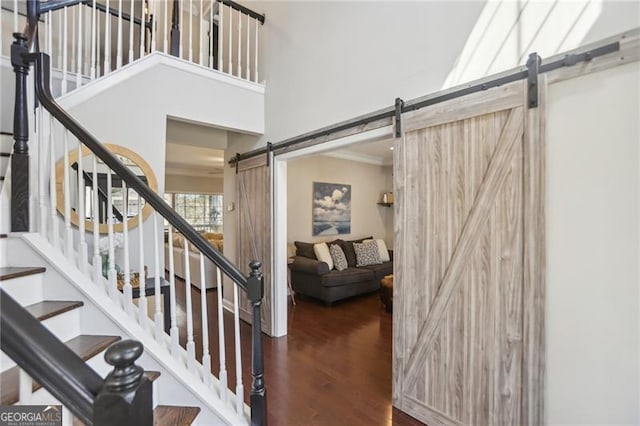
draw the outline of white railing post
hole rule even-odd
[[[47,210],[45,194],[46,192],[46,148],[44,131],[45,127],[43,122],[44,118],[44,108],[40,106],[37,112],[37,121],[38,159],[38,186],[39,208],[39,231],[42,237],[46,238],[47,234],[46,224],[47,218]]]
[[[202,253],[200,253],[200,271],[201,293],[201,324],[202,330],[203,352],[202,360],[203,372],[203,381],[206,386],[210,387],[212,383],[211,378],[211,359],[209,351],[208,313],[207,305],[206,284],[205,268],[204,257]]]
[[[184,24],[183,26],[184,18],[184,0],[179,0],[179,15],[180,13],[179,20],[179,31],[180,35],[179,52],[179,58],[183,60],[183,56],[184,34]]]
[[[254,64],[254,81],[259,83],[258,76],[258,37],[259,21],[256,19],[254,20],[255,24],[255,44],[254,51],[255,55]]]
[[[114,223],[112,191],[112,170],[107,167],[107,211],[108,235],[109,269],[108,271],[109,293],[114,301],[117,301],[117,296],[118,292],[117,285],[117,272],[115,268],[114,224]]]
[[[251,42],[250,37],[250,28],[251,18],[247,13],[247,20],[246,25],[247,23],[246,44],[246,80],[250,80],[251,69],[250,62],[250,46]]]
[[[238,56],[237,63],[238,61],[237,70],[237,75],[238,77],[242,77],[242,12],[238,10]]]
[[[157,0],[148,0],[151,2],[152,6],[152,15],[153,17],[151,29],[151,52],[155,52],[157,49],[157,17],[156,6]]]
[[[193,6],[193,0],[189,0],[189,24],[188,47],[188,58],[189,62],[193,62]]]
[[[139,312],[139,324],[147,331],[148,313],[148,308],[146,294],[146,276],[145,271],[144,248],[143,210],[141,205],[142,199],[139,193],[138,221],[139,245],[139,269],[140,273],[139,298],[138,302]]]
[[[222,302],[222,281],[220,269],[216,267],[217,288],[218,316],[218,326],[219,348],[219,367],[220,397],[225,403],[228,399],[228,385],[226,365],[225,335],[224,326],[224,317],[223,312],[224,310]]]
[[[81,87],[82,83],[83,67],[83,35],[83,11],[84,6],[81,4],[77,5],[78,11],[78,15],[77,17],[78,23],[77,60],[77,65],[76,72],[77,70],[76,81],[76,88]]]
[[[228,35],[229,39],[228,44],[229,49],[228,56],[228,73],[233,76],[233,65],[232,63],[233,59],[233,55],[232,51],[233,47],[232,32],[233,14],[233,10],[230,6],[229,9],[229,26]]]
[[[54,131],[54,120],[52,115],[49,115],[49,170],[50,168],[49,184],[50,202],[49,209],[51,225],[50,241],[55,250],[59,248],[59,239],[57,207],[56,169],[56,157],[53,137]]]
[[[223,3],[220,1],[218,1],[218,17],[219,15],[218,24],[218,51],[217,55],[218,65],[218,70],[223,72],[223,47],[224,29],[223,25],[224,17],[224,12]]]
[[[111,17],[109,13],[110,7],[110,0],[105,0],[106,11],[105,15],[105,24],[104,57],[104,64],[103,75],[108,75],[111,71],[111,61],[110,63],[111,55]]]
[[[200,65],[204,65],[204,56],[203,41],[202,22],[204,21],[203,10],[203,4],[204,0],[199,0],[200,8],[198,31],[199,51],[199,63]]]
[[[168,4],[169,0],[164,0],[163,3],[164,7],[163,16],[163,52],[169,54],[168,41],[168,29],[170,21],[168,17]]]
[[[125,181],[122,180],[123,195],[124,205],[122,214],[123,218],[122,222],[123,226],[123,252],[124,257],[123,262],[123,276],[124,280],[123,284],[124,304],[126,314],[133,317],[133,300],[131,280],[130,269],[129,249],[128,226],[128,188]]]
[[[236,367],[236,408],[238,415],[242,415],[244,410],[244,390],[242,378],[242,367],[241,348],[240,335],[239,312],[239,302],[238,287],[236,283],[233,283],[234,322],[235,351]]]
[[[118,0],[118,14],[117,29],[116,64],[116,69],[122,68],[123,44],[123,30],[122,7],[122,0]]]
[[[145,7],[144,2],[141,2],[141,14],[140,37],[140,47],[139,58],[143,58],[145,55],[145,50],[146,18],[147,20],[146,15],[147,16]]]
[[[58,41],[57,62],[58,68],[62,68],[62,54],[63,32],[63,20],[64,10],[59,10],[56,14],[58,18]]]
[[[19,31],[18,18],[19,20],[18,7],[18,0],[13,0],[13,28],[13,32],[17,32]]]
[[[171,352],[174,358],[178,359],[179,353],[179,330],[177,324],[177,318],[176,311],[177,307],[175,289],[175,268],[174,263],[173,240],[173,233],[172,226],[169,224],[169,233],[168,237],[169,251],[169,272],[170,294],[170,317],[171,325],[170,329],[171,345]]]
[[[64,167],[63,174],[64,208],[65,234],[64,238],[65,244],[65,254],[68,260],[75,263],[73,259],[73,237],[70,218],[71,214],[70,201],[70,185],[69,168],[68,131],[65,127],[63,135],[63,142],[64,158],[63,163]]]
[[[129,47],[128,64],[132,63],[134,60],[134,20],[135,12],[134,8],[135,2],[131,0],[130,4],[130,8],[129,31]]]
[[[209,57],[208,66],[213,69],[215,65],[213,61],[214,55],[213,57],[214,47],[213,45],[214,41],[214,17],[213,12],[215,1],[211,0],[210,3],[209,29]]]
[[[154,275],[155,313],[154,317],[155,329],[155,334],[156,340],[160,345],[164,345],[164,325],[161,298],[160,278],[161,267],[160,269],[161,260],[159,250],[159,241],[158,236],[159,232],[158,227],[158,213],[154,210],[153,215],[154,253]]]
[[[91,14],[92,18],[91,41],[91,56],[90,73],[90,77],[92,80],[96,78],[96,54],[97,46],[96,42],[97,42],[96,38],[97,34],[96,21],[96,0],[92,0],[92,7]]]
[[[100,252],[100,239],[99,235],[100,221],[99,192],[98,182],[97,161],[97,157],[92,154],[93,171],[92,176],[93,204],[92,213],[93,235],[93,256],[94,278],[94,283],[97,285],[101,283],[103,279],[102,266],[102,258]]]
[[[67,37],[68,29],[68,12],[67,7],[63,7],[63,37],[62,44],[63,42],[62,51],[62,62],[62,94],[65,94],[67,91],[67,67],[68,57],[67,59],[68,49]]]
[[[79,269],[85,274],[87,273],[88,253],[88,247],[86,242],[85,227],[85,187],[83,163],[83,155],[82,144],[79,139],[77,151],[78,155],[77,164],[77,176],[78,194],[77,202],[78,228],[79,237],[78,260]]]
[[[184,243],[185,283],[186,303],[187,325],[187,341],[186,345],[187,355],[187,366],[190,371],[195,372],[195,366],[196,362],[195,353],[195,344],[193,334],[193,313],[191,289],[189,246],[189,242],[184,236]]]
[[[19,405],[29,405],[31,402],[33,391],[33,381],[31,377],[21,368],[19,370]]]

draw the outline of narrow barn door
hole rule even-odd
[[[539,108],[527,109],[524,81],[407,113],[403,118],[404,136],[395,141],[394,175],[396,198],[395,222],[394,339],[394,406],[430,425],[538,425],[543,423],[544,281],[543,140],[540,134],[542,99]]]
[[[271,230],[272,226],[271,213],[271,167],[268,166],[264,157],[254,157],[254,158],[240,162],[236,178],[237,222],[237,263],[242,271],[250,272],[249,263],[254,260],[259,260],[262,265],[262,271],[264,279],[264,296],[261,309],[262,331],[268,334],[272,334],[272,306],[271,265],[272,261],[271,252]],[[240,291],[240,314],[242,319],[251,323],[251,305],[245,293]]]

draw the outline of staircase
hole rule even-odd
[[[79,409],[62,368],[55,381],[33,368],[29,352],[15,357],[14,346],[20,343],[5,336],[1,349],[5,352],[0,359],[0,405],[63,404],[63,424],[148,424],[124,420],[132,411],[114,409],[106,417],[102,402],[105,395],[115,394],[123,404],[131,400],[131,387],[123,390],[116,379],[123,370],[141,366],[147,372],[131,382],[139,389],[151,382],[153,399],[153,424],[266,424],[266,396],[262,366],[260,306],[263,294],[263,285],[259,262],[252,262],[248,276],[216,250],[100,142],[53,99],[51,83],[54,79],[48,55],[35,51],[30,47],[37,36],[37,8],[58,3],[26,0],[28,26],[25,37],[15,38],[13,61],[18,89],[14,135],[2,134],[0,207],[4,221],[11,217],[11,232],[2,234],[0,240],[0,287],[4,298],[14,300],[25,309],[27,315],[52,333],[50,360],[56,359],[56,345],[64,343],[69,356],[82,361],[89,367],[85,375],[98,377],[80,384],[90,408]],[[68,200],[57,210],[55,161],[64,138],[64,159],[68,155],[67,136],[76,138],[78,151],[87,150],[108,169],[108,203],[113,205],[111,179],[117,177],[153,210],[149,217],[138,212],[138,230],[128,229],[128,219],[123,221],[125,267],[132,253],[150,261],[150,279],[140,281],[138,304],[134,304],[132,277],[127,266],[122,276],[117,277],[114,258],[115,218],[109,219],[107,236],[101,238],[96,227],[86,228],[82,219],[77,227],[71,226]],[[217,283],[224,274],[233,285],[233,333],[226,339],[221,294],[218,290],[218,321],[208,315],[206,292],[201,292],[201,318],[194,317],[189,274],[184,283],[175,283],[172,254],[166,266],[159,254],[164,243],[158,238],[163,220],[169,223],[169,253],[172,253],[172,232],[179,232],[184,238],[186,258],[189,245],[200,255],[201,281],[214,278],[204,276],[204,262],[213,262],[217,272]],[[253,308],[251,348],[252,352],[250,406],[245,403],[240,335],[239,305],[243,300]],[[40,104],[35,115],[38,125],[30,128],[26,79],[31,64],[36,83],[36,95]],[[108,238],[109,273],[104,278],[99,248],[102,238]],[[209,329],[218,336],[218,362],[212,366],[208,337]],[[161,287],[168,287],[169,308],[163,308],[159,298],[148,308],[148,297],[161,294]],[[97,183],[96,160],[92,167],[78,162],[78,174],[89,173]],[[199,322],[203,347],[196,357],[194,322]],[[246,10],[232,1],[217,1],[218,10]],[[176,290],[183,284],[187,298],[185,307],[177,307]],[[99,83],[116,74],[106,64],[102,74],[90,75]],[[186,310],[186,331],[177,329],[177,310]],[[140,49],[140,62],[149,47],[154,50],[156,25],[151,27],[151,43]],[[62,71],[62,94],[69,89],[67,70]],[[234,358],[227,362],[226,340],[232,341]],[[76,93],[83,90],[84,78],[75,79]],[[43,21],[52,24],[55,11],[51,9]],[[83,201],[74,213],[85,218]],[[5,308],[0,314],[3,321],[11,321]],[[51,45],[51,25],[47,26],[47,44]],[[208,62],[214,70],[221,60]],[[79,190],[75,197],[82,201],[84,194]],[[65,167],[65,188],[70,189]],[[215,58],[226,58],[221,50]],[[115,69],[125,65],[118,59]],[[131,238],[137,230],[140,238]],[[79,5],[92,3],[79,0]]]

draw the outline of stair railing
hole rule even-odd
[[[24,33],[15,33],[11,51],[12,62],[16,76],[16,101],[14,121],[14,153],[12,157],[12,231],[30,232],[29,213],[29,164],[28,147],[29,131],[26,80],[31,64],[35,65],[36,96],[41,106],[37,111],[35,128],[38,157],[36,198],[37,204],[38,232],[93,282],[94,290],[102,290],[130,316],[136,319],[140,327],[177,361],[185,366],[195,379],[207,386],[212,394],[236,413],[238,422],[246,422],[245,410],[239,308],[242,302],[238,288],[246,294],[252,311],[251,364],[252,384],[250,392],[251,424],[266,424],[266,396],[263,367],[260,307],[264,293],[260,262],[251,262],[249,275],[244,274],[169,206],[164,200],[53,100],[50,85],[50,56],[37,50],[38,19],[31,18]],[[122,180],[125,193],[132,192],[152,209],[148,218],[141,206],[133,213],[126,205],[121,212],[125,219],[119,225],[122,229],[123,273],[118,277],[115,261],[116,248],[115,217],[109,214],[106,237],[100,239],[100,225],[97,220],[85,223],[83,219],[100,210],[97,186],[99,161],[107,170],[107,213],[113,212],[113,175]],[[223,305],[221,288],[223,273],[233,284],[233,318],[235,370],[229,372],[235,379],[235,395],[229,390]],[[173,239],[174,228],[184,238],[186,334],[180,335],[177,318],[178,309],[176,291],[180,287],[175,278]],[[200,300],[202,351],[197,357],[194,333],[194,318],[198,305],[193,303],[191,290],[190,261],[191,250],[198,255],[201,287]],[[212,370],[209,340],[209,314],[214,311],[208,305],[206,283],[214,280],[218,283],[217,300],[218,365]],[[152,314],[147,313],[147,296],[164,294],[164,287],[169,287],[169,307],[163,310],[160,296],[156,297]],[[70,146],[77,152],[77,186],[72,185],[68,156]],[[160,257],[163,220],[169,224],[167,248],[169,266]],[[93,191],[89,199],[85,199],[84,170],[92,175]],[[131,273],[130,266],[138,263],[138,307],[133,302],[135,275]],[[62,207],[57,205],[57,182],[60,177],[65,194]],[[63,160],[62,177],[56,175],[56,165],[62,140]],[[129,236],[130,217],[137,219],[137,241]],[[82,159],[85,152],[93,155],[92,164],[85,166]],[[35,0],[27,0],[30,17],[36,12]],[[103,277],[103,256],[109,257],[107,278]],[[70,207],[70,194],[73,190],[77,202],[75,210]],[[71,215],[79,217],[77,230],[71,227]],[[146,263],[151,263],[152,278],[145,278]],[[161,274],[166,269],[169,282],[166,286]],[[216,272],[206,274],[206,267],[211,264]],[[105,241],[108,250],[101,254],[101,247]],[[64,223],[59,220],[58,209],[62,214]]]
[[[258,82],[258,53],[260,28],[266,19],[263,15],[230,0],[133,0],[123,6],[123,0],[49,0],[37,2],[36,6],[42,29],[39,38],[41,43],[40,51],[50,54],[52,64],[59,73],[55,76],[61,80],[60,94],[64,94],[94,79],[104,76],[154,52],[160,52],[249,81]],[[13,32],[19,32],[18,19],[26,2],[14,0],[13,4],[9,2],[0,11],[2,15],[13,14]],[[11,32],[9,28],[3,29],[0,18],[0,55],[8,53],[2,51],[3,41]]]
[[[87,425],[104,426],[120,426],[124,424],[148,426],[153,425],[152,386],[148,378],[143,375],[143,369],[134,363],[142,354],[143,348],[140,342],[130,340],[122,341],[112,344],[105,353],[105,360],[116,368],[104,380],[88,365],[8,294],[0,288],[0,346],[7,355],[14,360],[19,368],[19,405],[30,405],[34,382],[39,384],[62,404],[64,412],[57,412],[52,420],[68,420],[70,413]],[[70,420],[62,424],[71,424]]]

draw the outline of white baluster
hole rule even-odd
[[[123,22],[122,17],[122,0],[118,0],[118,13],[117,30],[116,63],[116,70],[122,67],[123,43],[123,30],[122,26]]]
[[[102,258],[100,254],[100,238],[99,234],[100,222],[100,207],[97,164],[97,156],[92,155],[93,168],[92,179],[93,201],[92,213],[93,235],[93,253],[94,283],[97,285],[101,283],[103,279],[102,268]]]
[[[168,10],[168,4],[169,0],[164,0],[163,2],[164,6],[163,21],[163,52],[169,54],[168,41],[168,29],[169,25]]]
[[[102,60],[101,62],[100,54],[101,48],[100,50],[99,46],[102,46],[100,39],[101,31],[101,22],[100,15],[98,15],[96,27],[96,39],[97,37],[96,44],[97,48],[96,53],[96,62],[95,60],[96,68],[96,75],[97,77],[102,75],[101,72]],[[105,23],[107,18],[105,15]],[[106,36],[105,39],[106,41]]]
[[[39,187],[38,191],[39,199],[39,216],[40,218],[39,231],[42,237],[46,238],[47,232],[46,226],[47,216],[47,210],[45,194],[46,192],[46,147],[44,130],[45,132],[44,115],[44,109],[41,105],[37,110],[37,115],[38,163],[38,183]]]
[[[146,21],[146,11],[144,1],[140,1],[141,7],[141,14],[140,37],[140,41],[139,58],[143,58],[145,55],[145,33],[146,25],[145,27]]]
[[[67,91],[67,55],[68,45],[67,41],[68,23],[68,14],[67,7],[63,7],[63,38],[62,63],[62,71],[63,69],[62,78],[62,94],[65,94]]]
[[[124,282],[123,289],[125,310],[129,316],[133,316],[133,299],[131,282],[130,269],[129,249],[128,226],[128,188],[125,181],[122,180],[123,195],[124,205],[122,214],[123,216],[123,252]]]
[[[135,2],[131,0],[130,4],[130,8],[129,33],[129,50],[128,63],[132,63],[134,60],[134,15],[135,11],[134,8]],[[165,3],[166,5],[166,0]]]
[[[202,23],[204,19],[203,12],[203,4],[204,0],[199,0],[200,4],[199,25],[198,24],[199,31],[198,35],[199,45],[199,50],[200,54],[199,59],[199,63],[200,65],[204,65],[204,51],[203,46],[202,27]]]
[[[74,17],[73,9],[69,10],[70,16],[70,26],[71,24],[70,32],[71,36],[70,37],[71,41],[70,52],[70,71],[75,73],[76,69],[76,58],[75,54],[76,50],[76,20]]]
[[[210,68],[214,68],[213,57],[213,53],[214,45],[213,47],[214,39],[213,37],[214,33],[214,17],[213,19],[214,0],[211,0],[210,3],[209,29],[209,61],[208,63]]]
[[[58,22],[58,45],[57,60],[58,68],[62,68],[63,36],[63,20],[64,10],[60,10],[57,12]]]
[[[229,9],[229,28],[228,35],[229,39],[228,44],[229,48],[228,57],[228,73],[232,75],[233,75],[233,63],[232,65],[233,57],[232,51],[233,47],[232,32],[233,14],[233,10],[230,6]]]
[[[236,407],[238,415],[242,415],[244,411],[244,389],[242,379],[242,364],[241,351],[240,334],[239,311],[239,303],[238,288],[237,284],[233,283],[234,319],[235,350],[236,368]],[[222,284],[219,281],[219,286]],[[217,290],[220,291],[220,288]]]
[[[155,331],[156,341],[163,346],[164,329],[164,325],[161,298],[160,278],[161,266],[160,268],[161,260],[159,250],[159,241],[158,236],[159,232],[158,227],[158,213],[154,210],[153,215],[154,252],[154,263],[155,271],[154,269],[155,309],[154,321],[155,323]]]
[[[246,52],[247,50],[246,57],[246,80],[250,80],[251,69],[250,62],[250,40],[251,42],[250,35],[251,30],[250,32],[251,27],[250,25],[251,21],[251,17],[247,14],[247,24],[246,45]]]
[[[53,36],[52,38],[53,30],[52,31],[53,23],[53,12],[48,12],[45,17],[45,20],[47,28],[47,52],[50,56],[51,60],[51,65],[53,68]],[[51,87],[51,85],[53,72],[49,72],[49,82]],[[51,130],[51,128],[48,129]]]
[[[106,11],[104,15],[105,17],[105,26],[104,55],[104,64],[103,75],[108,75],[111,71],[111,61],[110,63],[111,55],[111,17],[109,13],[110,5],[110,0],[105,0]]]
[[[168,242],[169,246],[169,272],[170,294],[170,317],[171,325],[170,329],[171,343],[171,352],[176,360],[179,356],[179,330],[177,324],[176,309],[175,278],[174,256],[173,247],[173,232],[171,224],[169,228]]]
[[[71,214],[70,199],[70,180],[69,173],[68,138],[68,130],[64,128],[63,139],[64,159],[63,163],[64,165],[63,176],[64,198],[64,211],[65,231],[65,235],[64,239],[65,243],[65,254],[69,260],[73,262],[73,250],[72,246],[73,242],[73,237],[70,218]]]
[[[83,17],[84,5],[80,4],[78,6],[78,37],[77,64],[76,88],[81,87],[82,83],[83,67],[83,45],[82,41],[84,36],[82,32],[83,30]]]
[[[107,168],[107,211],[108,235],[109,268],[108,273],[108,290],[113,300],[117,302],[117,296],[118,292],[117,285],[117,272],[115,268],[115,258],[114,235],[114,222],[115,218],[113,214],[112,183],[112,170]]]
[[[183,23],[184,19],[184,0],[179,0],[179,7],[180,11],[179,24],[180,39],[179,48],[179,58],[183,60],[183,55],[184,33]]]
[[[224,310],[222,302],[222,278],[220,269],[216,267],[217,281],[217,290],[216,288],[218,307],[218,325],[219,347],[219,358],[220,369],[219,373],[220,391],[220,398],[226,402],[228,398],[228,386],[226,364],[225,336],[224,325],[224,317],[223,312]]]
[[[206,386],[210,387],[212,382],[211,379],[211,357],[209,351],[208,313],[207,305],[206,284],[205,268],[204,257],[202,253],[200,253],[200,273],[201,291],[200,290],[201,297],[201,324],[202,330],[203,352],[202,360],[203,370],[203,381]]]
[[[49,115],[49,132],[48,136],[49,140],[49,170],[50,174],[49,179],[49,184],[50,202],[49,209],[51,224],[51,228],[50,241],[55,249],[59,249],[59,239],[57,207],[56,169],[56,156],[53,138],[54,128],[54,123],[53,116]]]
[[[18,0],[14,0],[13,3],[13,23],[14,23],[13,27],[13,32],[17,32],[19,31],[18,20],[18,15],[19,17],[18,10]]]
[[[96,0],[92,0],[92,8],[91,13],[92,18],[91,41],[91,57],[90,72],[90,76],[92,80],[96,78],[96,52],[97,48],[96,39],[97,35],[96,22]]]
[[[19,405],[29,405],[31,401],[33,392],[33,380],[23,369],[19,369]]]
[[[218,1],[218,14],[219,18],[218,23],[218,55],[217,53],[218,59],[218,70],[222,72],[223,70],[223,47],[224,29],[223,25],[224,17],[224,12],[223,3],[220,1]]]
[[[259,24],[258,26],[259,21],[256,19],[254,20],[255,26],[255,45],[254,49],[255,53],[254,68],[254,80],[255,82],[259,82],[258,77],[258,32]]]
[[[192,40],[193,34],[193,0],[189,0],[189,20],[188,51],[188,58],[191,63],[193,59],[193,38]]]
[[[146,280],[144,254],[144,239],[143,216],[142,199],[139,194],[138,221],[139,249],[139,270],[140,276],[139,295],[140,295],[138,303],[139,311],[139,323],[146,331],[148,322],[148,310],[146,294]]]
[[[242,12],[238,11],[238,58],[237,75],[238,77],[242,77]]]
[[[78,139],[77,179],[78,188],[77,209],[78,218],[79,250],[78,262],[79,268],[83,273],[87,274],[88,254],[88,247],[86,242],[85,227],[85,186],[83,162],[83,155],[82,145]]]
[[[156,6],[157,0],[148,0],[151,2],[152,6],[152,11],[153,19],[151,31],[151,51],[154,52],[157,50],[157,17]]]
[[[185,286],[186,300],[187,326],[187,342],[186,346],[187,352],[187,365],[190,371],[195,372],[195,365],[196,361],[195,356],[195,344],[193,334],[193,322],[192,301],[191,290],[189,254],[189,241],[184,237]]]
[[[72,426],[73,424],[73,419],[74,417],[72,413],[67,407],[63,406],[62,407],[62,425],[65,426]]]

